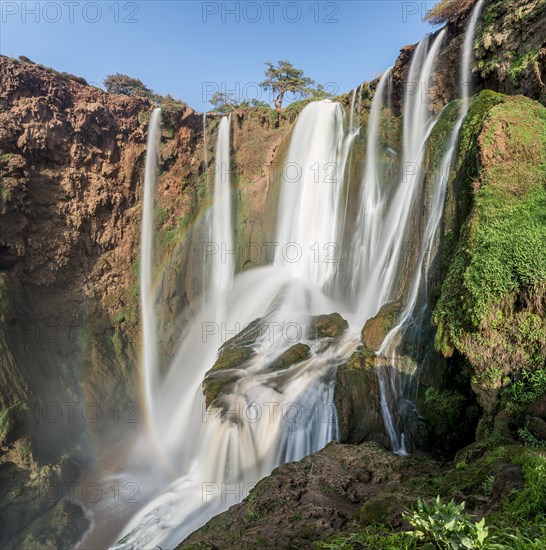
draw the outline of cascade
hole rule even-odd
[[[214,199],[212,209],[212,238],[210,251],[212,256],[211,269],[211,291],[223,296],[229,289],[233,281],[234,269],[233,252],[234,248],[233,217],[231,199],[230,148],[231,115],[221,118],[219,129],[216,150],[216,164],[214,186]]]
[[[326,101],[308,104],[298,119],[287,155],[287,165],[296,167],[295,175],[285,172],[282,182],[276,241],[280,243],[273,264],[236,275],[229,289],[227,282],[229,275],[225,265],[212,264],[213,277],[222,272],[226,278],[222,283],[227,290],[227,308],[218,308],[219,295],[213,291],[184,338],[161,389],[161,403],[157,403],[158,429],[155,439],[163,441],[163,452],[177,477],[132,519],[120,535],[118,549],[176,544],[197,527],[234,502],[213,495],[203,503],[203,487],[234,483],[244,486],[265,476],[277,465],[299,459],[320,449],[337,436],[337,418],[333,402],[335,368],[350,354],[356,343],[353,333],[325,350],[321,344],[307,338],[310,316],[336,309],[325,291],[338,263],[319,263],[327,268],[323,274],[316,266],[314,242],[331,243],[337,239],[336,221],[343,192],[343,170],[322,174],[320,168],[344,166],[348,149],[344,135],[344,112],[339,104]],[[240,370],[238,384],[220,402],[206,410],[201,384],[205,374],[214,363],[222,338],[217,333],[205,340],[201,329],[212,317],[215,326],[244,327],[258,318],[265,328],[252,344],[253,356]],[[308,358],[281,372],[269,368],[273,361],[300,339],[311,347]],[[229,206],[225,196],[226,186],[217,172],[215,179],[215,206],[222,205],[223,214],[213,213],[212,225],[225,223]],[[226,159],[227,118],[219,132],[216,164]],[[294,247],[302,253],[297,263],[291,260]],[[188,450],[187,441],[193,441],[192,450]],[[255,415],[255,421],[248,421],[248,415]],[[184,377],[180,377],[179,368],[184,368]],[[225,233],[215,233],[223,239]]]
[[[355,102],[361,103],[361,86],[353,90],[348,126],[341,105],[330,101],[309,103],[298,117],[285,158],[278,208],[275,240],[277,244],[272,264],[235,275],[230,253],[235,243],[230,187],[230,116],[220,120],[215,159],[214,200],[209,218],[211,255],[209,291],[185,332],[164,380],[153,382],[149,374],[144,380],[153,419],[154,440],[163,442],[161,452],[171,477],[148,495],[148,502],[121,531],[116,549],[175,545],[207,520],[247,495],[242,489],[235,500],[226,499],[220,488],[224,484],[248,488],[281,463],[300,459],[338,437],[337,415],[333,403],[335,371],[359,345],[362,324],[407,286],[400,322],[388,335],[379,351],[395,367],[398,335],[412,316],[422,276],[430,267],[432,243],[441,220],[447,175],[434,187],[421,234],[417,236],[419,253],[407,284],[400,281],[405,241],[417,233],[410,225],[423,182],[419,169],[429,135],[437,119],[427,104],[426,93],[446,31],[442,31],[433,39],[428,35],[416,47],[408,75],[403,116],[403,148],[399,175],[388,181],[382,163],[381,114],[391,104],[392,69],[382,74],[373,100],[367,132],[367,157],[354,227],[355,236],[349,247],[348,267],[354,271],[354,281],[341,300],[333,291],[332,282],[340,274],[337,245],[341,240],[347,209],[346,163],[359,128],[355,128]],[[226,388],[221,398],[206,406],[202,383],[226,340],[248,326],[260,327],[247,344],[251,355],[232,369],[236,383]],[[405,453],[404,437],[397,430],[392,410],[401,391],[395,368],[379,368],[378,373],[383,419],[394,451]],[[151,287],[151,223],[155,150],[151,146],[154,131],[151,123],[146,168],[147,181],[145,203],[149,216],[143,215],[143,263],[148,273],[142,273],[143,290]],[[350,329],[338,341],[326,343],[308,336],[312,316],[337,311],[350,321]],[[154,357],[153,302],[143,303],[145,358]],[[272,365],[297,342],[309,346],[308,355],[280,372]],[[445,153],[445,161],[450,164],[458,132],[469,103],[464,104]],[[461,81],[469,75],[471,39],[465,40]],[[291,418],[279,412],[294,406],[301,413]],[[296,328],[296,337],[285,331],[289,327]],[[206,117],[202,127],[206,141]],[[466,32],[474,33],[475,24]]]
[[[140,284],[141,316],[143,339],[142,366],[144,394],[145,403],[148,411],[154,411],[154,395],[157,375],[156,371],[157,365],[157,348],[156,321],[152,289],[153,283],[152,277],[153,265],[153,248],[154,198],[157,163],[160,119],[160,108],[155,108],[150,119],[147,143],[147,151],[145,165],[141,237]],[[149,419],[153,424],[153,415]]]
[[[463,48],[461,54],[461,69],[460,73],[461,93],[462,98],[460,114],[452,129],[438,172],[435,178],[426,219],[425,229],[420,244],[418,259],[410,287],[410,291],[396,325],[389,332],[384,340],[378,353],[390,357],[390,364],[396,366],[398,362],[397,355],[398,345],[403,335],[404,328],[413,323],[419,323],[418,316],[424,311],[416,311],[418,294],[422,284],[426,285],[432,261],[433,245],[439,229],[443,211],[447,184],[459,132],[469,107],[469,95],[471,91],[471,85],[470,64],[472,60],[472,48],[477,21],[481,12],[483,0],[480,0],[473,9],[465,35]],[[379,375],[383,414],[389,433],[392,442],[398,442],[400,452],[406,451],[394,429],[391,407],[387,406],[386,394],[390,391],[394,396],[409,392],[409,388],[402,388],[402,384],[399,378],[399,368],[389,368],[388,373],[389,388],[386,387],[385,376]],[[409,383],[411,384],[414,372],[410,372]],[[393,401],[399,400],[395,397]]]

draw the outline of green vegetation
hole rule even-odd
[[[533,49],[512,61],[509,72],[510,76],[515,83],[518,83],[520,78],[522,74],[529,65],[535,62],[538,53],[538,49]]]
[[[316,544],[316,548],[320,550],[352,550],[356,548],[361,548],[377,550],[412,550],[416,547],[415,542],[408,540],[408,537],[403,533],[393,533],[389,526],[382,525],[367,528],[356,533],[334,535]]]
[[[466,503],[457,504],[452,500],[446,504],[442,503],[439,496],[430,504],[419,498],[416,511],[404,513],[404,517],[414,529],[405,533],[421,543],[430,543],[438,548],[461,549],[486,548],[485,544],[489,531],[485,524],[485,518],[476,523],[471,516],[463,513]]]
[[[156,94],[145,85],[141,80],[119,73],[115,73],[106,76],[103,83],[108,93],[117,94],[147,98],[154,100],[157,98]]]
[[[26,403],[18,402],[4,409],[0,410],[0,445],[4,445],[17,427],[23,420],[27,411]]]
[[[466,466],[449,469],[434,476],[429,475],[412,479],[403,487],[398,487],[396,493],[383,495],[387,500],[393,501],[401,494],[419,495],[415,505],[411,506],[401,515],[413,528],[408,531],[400,531],[401,526],[395,527],[380,517],[376,525],[358,528],[351,532],[337,533],[316,544],[316,548],[332,550],[360,548],[371,549],[431,549],[446,550],[481,549],[485,550],[546,549],[546,459],[537,453],[527,450],[520,446],[496,447],[495,440],[491,439],[486,442],[469,447],[466,452],[469,462],[459,461]],[[491,495],[498,475],[509,465],[521,465],[524,479],[523,487],[514,491],[506,488],[501,505],[484,514],[475,509],[475,504],[456,503],[450,496],[454,493]],[[366,506],[377,507],[374,498]],[[481,454],[480,458],[471,458],[473,453]],[[442,497],[448,497],[449,501],[443,501]]]
[[[267,78],[259,85],[266,90],[270,90],[272,94],[272,100],[276,110],[281,111],[284,98],[287,93],[297,94],[303,98],[311,94],[312,87],[315,83],[311,78],[305,77],[302,69],[297,69],[289,62],[285,60],[279,60],[277,66],[268,61],[265,64],[267,68],[265,72]]]
[[[439,25],[444,23],[456,21],[469,13],[476,2],[476,0],[442,0],[426,13],[425,20],[429,21],[431,25]]]
[[[503,384],[503,376],[516,381],[522,371],[541,369],[546,351],[546,330],[543,322],[546,281],[546,109],[538,103],[523,97],[509,97],[483,91],[473,103],[461,132],[459,161],[456,171],[454,187],[461,189],[461,203],[468,197],[466,212],[460,209],[454,215],[463,222],[456,245],[457,225],[443,246],[444,265],[449,267],[434,315],[434,321],[437,326],[436,348],[448,357],[456,349],[467,357],[479,375],[487,369],[496,369]],[[542,389],[543,377],[541,373],[538,383]]]
[[[266,109],[270,109],[269,103],[255,99],[242,101],[238,101],[236,95],[232,93],[222,92],[216,92],[211,98],[210,102],[216,112],[221,113],[228,113],[238,109],[252,107]]]

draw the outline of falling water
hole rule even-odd
[[[234,267],[233,253],[234,247],[234,241],[233,218],[231,202],[230,147],[231,115],[221,118],[219,129],[216,150],[216,163],[214,187],[214,200],[212,210],[212,240],[209,251],[212,256],[211,269],[212,273],[211,280],[211,291],[221,295],[225,294],[229,289],[233,281]]]
[[[395,366],[397,362],[397,348],[404,329],[413,321],[420,286],[423,278],[426,282],[432,261],[433,245],[441,222],[445,198],[446,189],[459,132],[469,107],[470,81],[470,64],[472,60],[472,48],[476,26],[484,0],[480,0],[473,9],[468,27],[465,34],[464,45],[461,54],[461,72],[460,76],[462,97],[460,114],[453,128],[444,154],[440,163],[439,169],[431,195],[425,229],[420,245],[420,250],[415,272],[411,282],[410,291],[403,310],[396,324],[387,335],[382,344],[378,354],[390,356],[390,362]],[[382,404],[385,421],[392,441],[396,441],[397,436],[396,429],[391,433],[393,424],[391,408],[386,405],[386,390],[384,377],[380,376],[380,382],[382,394]],[[389,369],[390,390],[395,394],[400,392],[397,369]],[[405,451],[401,445],[400,451]]]
[[[339,104],[331,102],[315,102],[307,106],[298,119],[287,155],[278,212],[278,226],[276,241],[281,244],[276,251],[274,265],[289,267],[293,275],[323,288],[332,278],[336,272],[335,249],[338,240],[338,223],[343,194],[342,182],[348,150],[344,147],[343,110]],[[328,262],[316,261],[319,254],[329,254],[332,260]]]
[[[366,156],[367,157],[360,201],[360,206],[356,225],[357,230],[354,237],[352,255],[353,264],[351,271],[354,275],[351,279],[351,294],[354,299],[366,281],[366,273],[371,266],[371,261],[375,254],[375,248],[382,218],[384,202],[384,198],[381,194],[379,171],[380,171],[379,146],[379,126],[381,113],[385,102],[385,93],[386,85],[391,75],[391,67],[382,76],[377,86],[372,104],[368,123]],[[366,266],[361,264],[367,260]]]
[[[148,132],[144,182],[144,192],[142,218],[140,276],[141,319],[143,335],[143,382],[145,402],[148,411],[154,411],[154,395],[156,380],[157,348],[156,331],[156,321],[152,289],[153,283],[152,279],[153,249],[153,224],[154,198],[158,148],[158,138],[160,122],[160,108],[156,108],[151,115]]]
[[[207,303],[186,334],[160,391],[161,401],[158,405],[158,440],[164,442],[162,451],[179,476],[141,511],[126,527],[116,548],[151,547],[155,545],[173,545],[233,502],[215,495],[203,502],[203,487],[237,483],[241,486],[259,480],[279,464],[300,459],[320,449],[337,436],[337,416],[332,403],[335,371],[338,365],[347,359],[357,342],[353,334],[330,344],[315,340],[308,333],[311,316],[334,310],[336,306],[323,290],[329,283],[331,267],[326,275],[316,270],[314,242],[329,243],[336,240],[336,221],[343,190],[343,169],[316,179],[318,167],[330,163],[338,167],[345,164],[344,114],[339,104],[326,101],[309,104],[297,120],[285,165],[297,167],[294,175],[286,172],[282,182],[277,237],[280,244],[273,265],[239,274],[234,280],[227,299],[229,306],[220,313]],[[206,373],[214,363],[218,349],[224,340],[218,333],[204,339],[202,331],[213,311],[214,327],[242,327],[259,318],[262,330],[251,346],[253,356],[237,369],[237,384],[223,392],[221,400],[213,402],[206,410],[201,384]],[[279,371],[271,367],[272,363],[297,342],[305,342],[310,348],[309,356],[289,368]],[[217,163],[226,158],[228,118],[218,136]],[[219,182],[215,189],[215,204],[223,204],[226,211],[225,194],[216,192],[226,182]],[[294,419],[283,412],[291,408],[298,413]],[[297,262],[292,261],[294,251],[302,254]],[[213,219],[226,220],[224,216],[214,214]],[[217,301],[216,293],[212,293],[209,300]],[[257,415],[254,421],[248,421],[251,414]],[[185,444],[194,441],[191,449]]]
[[[461,76],[460,74],[462,103],[461,108],[461,116],[464,118],[469,107],[469,99],[472,89],[472,83],[470,69],[470,64],[473,59],[473,53],[474,39],[477,22],[480,16],[484,0],[479,0],[471,13],[468,27],[466,31],[463,47],[461,66]]]
[[[355,101],[357,92],[357,88],[353,89],[353,90],[350,108],[350,113],[349,128],[352,130],[354,127],[354,119]]]
[[[404,110],[402,175],[394,181],[384,181],[379,162],[381,112],[389,102],[390,70],[382,76],[374,96],[367,133],[367,160],[363,179],[359,215],[354,223],[357,234],[348,265],[357,267],[354,276],[360,283],[347,293],[356,298],[355,312],[334,299],[331,282],[340,273],[336,245],[341,239],[347,185],[345,181],[347,160],[355,135],[354,102],[361,99],[360,89],[353,91],[348,129],[344,130],[344,112],[339,104],[327,101],[308,104],[297,120],[285,161],[277,216],[276,249],[273,264],[234,275],[230,253],[234,243],[229,174],[230,120],[226,116],[220,123],[216,152],[216,169],[210,245],[216,246],[211,265],[211,291],[181,340],[180,346],[154,398],[155,439],[162,442],[162,453],[174,479],[151,495],[151,501],[125,526],[116,549],[173,546],[206,521],[233,503],[219,491],[204,499],[204,487],[239,484],[239,488],[257,481],[281,463],[298,459],[321,448],[337,436],[337,416],[332,404],[336,368],[359,346],[361,325],[393,297],[402,285],[400,278],[404,239],[410,238],[410,222],[422,185],[420,170],[427,139],[437,119],[430,111],[424,93],[431,78],[445,31],[441,31],[432,43],[428,36],[417,46],[409,71]],[[221,396],[206,407],[202,383],[225,341],[224,327],[230,331],[228,338],[255,321],[261,329],[248,346],[252,354],[229,373],[236,382],[224,387]],[[391,370],[379,369],[380,398],[385,424],[394,451],[404,452],[403,435],[397,432],[392,409],[399,388]],[[309,329],[312,316],[337,310],[352,321],[350,329],[340,340],[326,342],[312,339]],[[436,186],[420,240],[418,263],[428,265],[431,244],[441,218],[446,182]],[[309,356],[285,369],[273,369],[276,360],[297,342],[309,345]],[[421,265],[409,283],[403,316],[412,311]],[[291,405],[302,411],[294,421],[265,406],[273,403],[278,412]],[[451,160],[456,135],[444,155]],[[143,243],[147,229],[148,218],[143,219]],[[289,327],[296,328],[296,338],[285,331]],[[391,333],[379,353],[386,352]]]
[[[207,126],[206,113],[203,113],[203,160],[203,172],[205,176],[205,185],[208,189],[208,168],[209,164],[208,155],[208,145]]]

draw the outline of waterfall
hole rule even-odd
[[[205,176],[205,185],[208,189],[208,167],[209,163],[208,156],[208,145],[207,126],[206,113],[203,113],[203,160],[203,172]]]
[[[309,104],[300,115],[288,151],[283,173],[276,240],[279,244],[276,251],[274,265],[288,267],[294,276],[323,288],[330,282],[337,270],[336,246],[339,241],[338,223],[343,194],[342,180],[349,148],[344,147],[343,110],[339,104],[326,101]],[[328,256],[329,261],[320,261],[320,255]]]
[[[350,150],[360,129],[354,120],[355,102],[359,113],[362,85],[353,90],[348,123],[341,105],[328,100],[308,104],[297,119],[283,165],[277,215],[275,255],[272,264],[234,275],[233,251],[235,246],[230,177],[230,116],[220,120],[216,149],[213,201],[206,252],[211,260],[209,291],[189,324],[164,379],[154,382],[150,370],[145,378],[146,398],[153,411],[154,441],[161,441],[161,462],[167,472],[147,495],[146,505],[125,525],[115,549],[172,547],[219,512],[247,496],[241,489],[234,499],[227,498],[221,487],[249,487],[284,462],[298,460],[338,437],[337,413],[332,405],[336,371],[359,347],[361,327],[385,304],[396,299],[402,301],[397,325],[386,337],[378,353],[379,399],[385,427],[394,452],[405,453],[404,433],[398,433],[397,404],[402,397],[397,348],[405,326],[412,321],[422,280],[430,268],[434,240],[441,220],[447,180],[459,130],[469,104],[464,94],[460,117],[451,134],[441,163],[446,165],[431,190],[431,200],[426,208],[420,206],[424,180],[421,168],[428,138],[438,118],[430,109],[427,93],[446,31],[442,30],[435,37],[427,36],[417,45],[409,68],[404,99],[402,148],[399,173],[393,176],[384,168],[382,113],[391,106],[392,70],[387,70],[379,80],[372,103],[366,137],[367,157],[355,209],[347,209],[349,182],[346,175]],[[206,405],[202,382],[218,358],[218,351],[230,338],[253,326],[261,329],[245,344],[249,356],[228,370],[221,382],[223,394]],[[140,273],[144,289],[151,287],[151,239],[154,161],[151,123],[148,149],[142,236],[148,274]],[[350,328],[340,339],[331,341],[317,340],[308,334],[312,316],[337,311],[349,320]],[[156,357],[152,301],[145,305],[143,289],[143,324],[146,365],[149,357]],[[273,366],[296,343],[308,346],[308,354],[286,368],[278,369]],[[471,45],[476,21],[467,30],[461,68],[461,81],[469,77]],[[333,288],[333,280],[339,280],[341,252],[345,255],[345,267],[354,280],[343,288]],[[348,211],[354,236],[346,250],[339,250]],[[408,268],[404,255],[410,239],[416,251]],[[415,214],[423,212],[422,224],[415,228],[411,222]],[[299,412],[293,419],[282,412],[293,406]],[[203,140],[207,139],[206,120],[203,116]],[[477,17],[482,4],[480,0],[472,15]]]
[[[390,330],[378,351],[379,355],[390,355],[390,364],[397,365],[397,348],[405,327],[416,320],[416,309],[418,295],[422,280],[427,281],[427,276],[431,266],[433,246],[442,218],[446,189],[459,132],[469,107],[470,81],[470,65],[472,58],[472,47],[476,26],[484,0],[480,0],[475,6],[470,16],[470,21],[465,34],[464,45],[461,54],[461,71],[460,76],[462,97],[460,114],[453,127],[435,179],[427,215],[425,229],[420,245],[419,255],[409,294],[395,327]],[[396,442],[399,446],[399,452],[405,452],[404,448],[393,425],[391,408],[387,405],[386,390],[384,377],[380,375],[381,400],[384,419],[394,448]],[[400,382],[398,378],[398,370],[390,368],[389,372],[390,390],[395,394],[400,393]]]
[[[354,127],[354,121],[355,101],[357,92],[357,88],[355,88],[353,90],[350,107],[350,113],[349,128],[352,130]],[[359,85],[358,89],[360,89]]]
[[[365,258],[358,260],[365,265],[371,265],[371,270],[359,276],[365,280],[357,301],[359,306],[359,317],[365,320],[376,314],[382,305],[392,299],[397,282],[397,271],[404,249],[403,243],[408,231],[408,220],[421,179],[420,168],[424,153],[426,141],[435,121],[428,110],[425,93],[445,34],[444,29],[438,35],[427,53],[430,36],[425,37],[418,45],[411,63],[406,87],[404,116],[402,173],[394,190],[385,189],[381,197],[376,196],[375,204],[388,202],[384,211],[380,208],[371,209],[371,213],[380,219],[375,220],[368,217],[367,225],[374,229],[376,237],[375,256],[368,258],[368,250],[361,251]],[[380,139],[376,128],[370,128],[372,142]],[[383,102],[382,98],[377,97],[377,102]],[[364,209],[372,207],[366,205]],[[365,194],[371,192],[364,190]]]
[[[158,150],[158,144],[160,120],[160,108],[156,108],[152,113],[149,123],[147,142],[147,149],[145,165],[144,186],[144,193],[142,211],[140,274],[141,319],[143,335],[143,362],[142,366],[143,378],[144,396],[146,407],[149,412],[154,411],[154,395],[156,382],[157,354],[156,317],[154,308],[153,285],[153,249],[154,197]],[[153,415],[150,420],[153,424]]]
[[[211,269],[211,291],[221,295],[227,292],[233,281],[234,267],[234,241],[233,218],[231,202],[230,152],[231,114],[222,118],[219,127],[216,150],[214,190],[214,200],[212,210],[212,240],[209,251],[212,256]]]
[[[203,487],[223,484],[245,486],[266,476],[279,464],[300,459],[320,449],[337,436],[337,416],[332,403],[336,367],[348,358],[357,343],[353,334],[328,345],[307,336],[310,316],[335,310],[336,305],[323,291],[338,263],[319,262],[326,267],[327,275],[318,272],[315,263],[317,253],[332,252],[314,248],[312,238],[320,242],[335,242],[338,210],[344,187],[342,170],[315,180],[318,164],[333,163],[339,168],[345,163],[344,113],[339,104],[325,101],[307,105],[295,125],[285,167],[296,167],[295,175],[285,172],[282,181],[277,240],[289,246],[279,246],[273,265],[237,274],[229,291],[229,307],[220,311],[206,303],[184,338],[162,387],[157,439],[163,442],[163,453],[179,476],[131,520],[120,536],[119,549],[174,545],[207,520],[233,503],[218,494],[203,502]],[[226,325],[234,333],[258,318],[264,328],[251,346],[252,356],[237,372],[237,384],[217,402],[206,409],[201,384],[205,374],[213,364],[223,339],[216,332],[211,339],[203,339],[202,327],[208,322],[211,309],[214,313],[215,326]],[[280,371],[271,368],[271,363],[297,342],[304,341],[310,348],[309,355],[291,367]],[[228,118],[218,136],[217,164],[226,159]],[[218,182],[215,190],[215,206],[221,203],[227,211],[225,182]],[[297,262],[291,261],[294,247],[302,252]],[[228,216],[225,211],[222,216],[212,215],[219,225]],[[296,335],[285,332],[291,326]],[[216,193],[223,185],[224,193]],[[216,300],[214,291],[209,299]]]
[[[470,64],[473,59],[473,50],[475,33],[477,22],[480,16],[484,0],[479,0],[472,10],[470,17],[468,26],[465,35],[462,54],[460,79],[461,83],[461,95],[462,99],[461,112],[463,119],[469,107],[469,98],[472,90],[472,86],[470,68]]]
[[[350,271],[353,275],[351,279],[351,295],[354,300],[360,291],[362,285],[366,280],[366,275],[371,266],[371,262],[375,252],[376,241],[380,227],[384,202],[384,198],[381,193],[381,185],[379,173],[381,169],[381,165],[379,157],[379,141],[380,137],[379,126],[381,113],[385,103],[385,92],[388,82],[391,77],[392,66],[382,75],[377,86],[371,108],[368,124],[367,136],[366,163],[355,235],[353,240],[351,253],[352,265]]]

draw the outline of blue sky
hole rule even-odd
[[[264,61],[288,60],[318,82],[329,85],[328,90],[343,92],[376,76],[393,63],[401,47],[415,42],[432,29],[421,17],[436,1],[374,0],[324,1],[187,1],[181,0],[128,2],[111,0],[99,1],[2,1],[0,19],[0,53],[14,57],[25,55],[36,62],[86,78],[91,83],[101,84],[107,74],[120,72],[139,78],[158,93],[170,93],[198,110],[207,110],[209,96],[216,90],[234,91],[239,97],[268,99],[264,92],[258,92],[254,84],[263,80]]]

